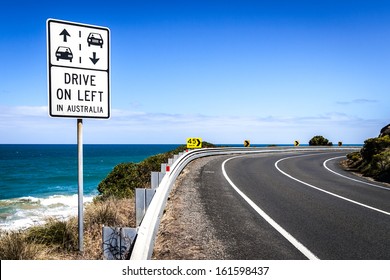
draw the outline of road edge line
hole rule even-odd
[[[335,157],[325,160],[323,163],[324,168],[328,170],[330,172],[334,173],[334,174],[347,179],[364,184],[375,187],[381,189],[385,190],[390,191],[390,188],[388,188],[378,185],[360,180],[343,175],[331,169],[327,166],[327,162],[333,160],[340,158],[346,157],[344,156],[338,156],[340,157]]]
[[[390,216],[390,213],[380,209],[367,205],[351,199],[342,196],[325,190],[305,182],[298,179],[283,171],[278,167],[278,163],[282,161],[291,158],[298,157],[300,156],[291,156],[293,157],[289,157],[283,158],[275,162],[275,167],[279,172],[293,180],[317,190],[325,193],[338,198],[349,202],[374,211]]]
[[[222,164],[222,172],[225,178],[236,192],[265,220],[297,249],[310,260],[319,260],[319,258],[315,255],[300,242],[282,227],[276,222],[267,214],[259,207],[236,186],[228,176],[225,170],[225,163],[233,159],[238,158],[243,156],[236,156],[225,160]]]

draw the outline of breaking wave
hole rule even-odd
[[[78,195],[73,195],[69,196],[63,195],[53,195],[45,198],[29,197],[0,200],[0,228],[4,230],[14,230],[27,228],[31,226],[44,223],[47,218],[52,217],[60,219],[67,219],[73,216],[77,216],[78,210]],[[84,204],[87,203],[92,202],[94,196],[84,196],[83,200]]]

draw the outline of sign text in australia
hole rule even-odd
[[[56,117],[91,118],[110,118],[110,32],[108,28],[51,19],[48,19],[47,24],[48,79],[49,105],[49,116]]]

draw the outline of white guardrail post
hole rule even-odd
[[[207,156],[216,155],[241,154],[278,152],[298,151],[313,151],[324,150],[328,151],[335,150],[345,150],[358,149],[355,147],[340,147],[336,148],[328,147],[321,148],[307,147],[288,147],[282,148],[278,147],[272,148],[266,148],[212,148],[193,150],[180,154],[180,156],[174,156],[174,161],[171,165],[169,161],[169,172],[165,169],[167,165],[163,165],[160,173],[166,171],[166,172],[159,185],[138,229],[138,233],[133,248],[131,255],[130,260],[146,260],[151,258],[153,252],[155,241],[163,212],[172,187],[176,179],[187,164],[196,159]]]

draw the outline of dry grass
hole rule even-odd
[[[0,239],[0,259],[3,260],[7,259],[18,260],[28,260],[32,259],[36,260],[41,259],[45,259],[45,255],[50,254],[50,250],[45,246],[28,241],[24,232],[20,231],[15,231],[13,232],[2,232]]]
[[[9,231],[0,233],[0,259],[23,260],[76,259],[80,259],[95,260],[102,259],[102,226],[135,227],[135,220],[134,199],[109,199],[105,201],[97,201],[86,206],[84,213],[84,253],[78,252],[78,232],[77,217],[73,217],[65,221],[49,218],[44,225],[34,226],[22,231]]]

